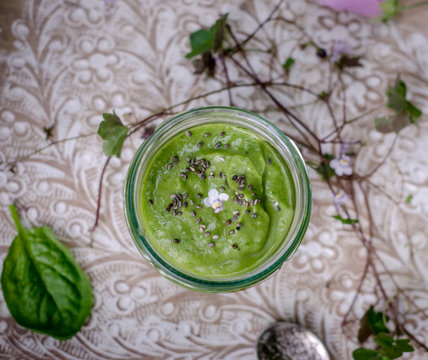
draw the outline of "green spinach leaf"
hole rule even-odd
[[[24,229],[20,222],[15,206],[10,205],[10,210],[19,234],[14,238],[4,261],[1,277],[2,291],[10,313],[19,324],[33,331],[48,335],[61,340],[68,339],[78,332],[89,314],[92,306],[92,295],[89,280],[73,257],[70,251],[57,239],[49,228],[45,227],[30,229]]]

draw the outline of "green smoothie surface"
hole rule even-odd
[[[156,152],[143,174],[140,195],[139,216],[143,225],[145,237],[152,245],[156,252],[174,267],[193,276],[221,279],[236,276],[253,270],[275,252],[284,240],[294,217],[295,197],[293,180],[286,163],[276,150],[262,137],[244,128],[224,123],[211,123],[192,127],[172,137]]]

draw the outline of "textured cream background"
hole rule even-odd
[[[112,159],[106,173],[100,223],[91,240],[89,230],[94,221],[99,177],[105,158],[99,136],[90,136],[51,147],[18,164],[14,175],[2,164],[0,175],[0,258],[2,262],[16,232],[6,206],[16,200],[27,226],[48,225],[71,250],[90,278],[94,295],[94,308],[85,326],[73,339],[62,342],[21,329],[10,316],[2,296],[0,305],[0,357],[21,359],[256,359],[254,348],[258,336],[269,324],[280,319],[295,321],[311,329],[326,343],[333,359],[348,359],[355,346],[356,328],[347,328],[346,336],[339,326],[354,293],[363,268],[365,255],[357,238],[330,216],[335,214],[331,194],[315,172],[310,171],[313,194],[313,212],[308,232],[297,254],[274,276],[260,285],[238,293],[218,295],[201,294],[182,289],[163,278],[139,255],[127,231],[122,210],[122,188],[128,164],[142,140],[137,133],[124,147],[121,159]],[[43,128],[55,124],[54,139],[59,140],[83,134],[95,133],[103,112],[115,109],[120,115],[131,111],[137,119],[160,109],[221,86],[222,81],[193,76],[191,63],[185,59],[190,32],[214,22],[220,12],[230,12],[229,20],[240,37],[254,29],[271,11],[275,1],[240,0],[118,1],[109,10],[102,1],[21,1],[2,1],[0,8],[0,73],[1,87],[0,110],[0,161],[9,161],[22,157],[47,144]],[[280,13],[297,23],[320,44],[329,50],[337,40],[345,40],[355,54],[363,55],[363,69],[351,70],[345,78],[348,116],[353,117],[384,103],[384,91],[399,71],[407,84],[412,101],[428,114],[428,8],[415,10],[385,25],[350,14],[338,14],[306,1],[286,1]],[[409,328],[428,344],[428,224],[428,125],[426,114],[417,126],[409,127],[401,133],[392,155],[371,180],[390,194],[396,204],[377,191],[370,191],[376,222],[375,244],[399,283],[424,311],[410,316]],[[303,52],[295,48],[301,37],[300,31],[284,23],[274,23],[261,35],[273,37],[278,45],[279,58],[284,60],[292,50],[297,63],[290,73],[289,81],[310,87],[316,92],[324,90],[329,76],[328,68],[309,50]],[[354,124],[347,135],[350,139],[362,139],[367,143],[354,162],[356,171],[365,174],[384,157],[394,136],[380,134],[373,130],[373,114]],[[259,112],[292,134],[292,128],[272,109],[272,105],[258,90],[243,88],[233,92],[236,106]],[[320,104],[296,109],[301,118],[320,135],[327,134],[332,128],[325,108]],[[374,302],[373,281],[369,279],[356,305],[354,317],[361,316],[369,304]],[[277,93],[286,104],[301,104],[313,99],[297,91],[284,90]],[[228,104],[227,93],[222,93],[194,102],[185,108],[211,104]],[[340,117],[342,92],[333,93],[334,110]],[[253,63],[262,76],[269,76],[256,54]],[[267,47],[266,42],[253,41],[253,47]],[[403,201],[408,194],[414,195],[410,206]],[[426,355],[415,353],[408,358],[423,359]],[[240,73],[231,70],[230,78],[239,79]]]

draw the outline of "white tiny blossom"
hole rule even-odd
[[[225,193],[220,193],[215,189],[211,189],[208,193],[208,197],[204,199],[204,202],[205,206],[214,208],[215,213],[217,213],[223,210],[223,202],[228,200],[229,199],[229,195]]]
[[[332,159],[329,164],[331,168],[335,171],[336,175],[340,176],[345,175],[352,175],[353,171],[353,170],[350,164],[350,157],[346,155],[342,155],[339,159]]]

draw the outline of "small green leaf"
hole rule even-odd
[[[282,66],[284,70],[288,70],[292,67],[295,62],[295,59],[291,57],[288,57]]]
[[[385,0],[379,4],[382,12],[382,14],[381,18],[383,22],[386,22],[393,17],[395,17],[399,12],[400,8],[399,4],[399,0]]]
[[[375,120],[375,127],[377,131],[384,133],[398,132],[409,125],[410,123],[408,116],[404,113],[400,112],[390,116],[377,118]]]
[[[379,353],[375,350],[368,349],[364,348],[357,348],[357,349],[353,351],[352,355],[354,360],[375,360],[382,359],[379,357]]]
[[[387,98],[387,106],[392,109],[398,112],[402,112],[406,111],[406,84],[398,76],[393,86],[389,86],[386,92]]]
[[[384,314],[381,312],[376,312],[371,305],[363,317],[360,321],[360,327],[358,335],[358,339],[360,343],[364,342],[371,335],[376,335],[380,333],[389,333],[389,330],[385,324],[384,320],[388,321],[388,317],[384,317]]]
[[[413,199],[413,195],[409,194],[411,195],[408,195],[405,201],[407,204],[411,204],[411,203]]]
[[[413,346],[409,345],[410,339],[397,339],[396,342],[396,347],[403,352],[413,352],[414,350]]]
[[[98,134],[105,140],[103,144],[103,152],[108,156],[116,155],[119,159],[120,157],[121,151],[129,129],[127,126],[123,125],[119,117],[118,117],[113,110],[113,114],[107,113],[103,113],[103,120],[100,124],[98,130]]]
[[[204,53],[212,50],[216,52],[223,48],[222,47],[223,42],[225,35],[226,26],[226,22],[228,14],[226,14],[217,20],[215,24],[208,29],[201,29],[194,32],[190,34],[190,42],[191,50],[185,57],[189,59],[193,57]]]
[[[217,20],[213,27],[213,51],[216,52],[222,49],[223,39],[224,41],[226,30],[226,22],[228,15],[229,14],[224,14],[221,18]]]
[[[190,43],[192,51],[188,53],[185,57],[189,59],[212,49],[213,45],[213,33],[209,30],[203,29],[194,32],[190,34]]]
[[[327,92],[323,90],[324,91],[322,91],[318,94],[318,98],[322,100],[324,100],[328,98],[329,97],[329,93],[327,93]]]
[[[329,164],[330,160],[334,159],[334,156],[328,153],[324,153],[323,156],[325,160],[320,164],[316,165],[313,167],[321,176],[324,181],[326,181],[334,176],[335,174],[334,170],[331,168]]]
[[[413,105],[411,102],[407,101],[406,102],[406,109],[409,115],[410,121],[412,123],[416,123],[416,120],[421,117],[422,113],[422,111]]]
[[[347,54],[342,54],[339,60],[335,63],[338,67],[340,69],[342,69],[346,67],[360,67],[364,66],[360,63],[360,57],[358,56],[350,56]]]
[[[338,220],[344,224],[348,224],[349,225],[354,224],[359,222],[359,220],[353,219],[345,219],[340,216],[340,215],[331,216],[335,219]]]
[[[393,345],[394,341],[393,337],[383,332],[380,332],[374,339],[374,341],[378,344],[383,347],[384,346],[388,347]]]

